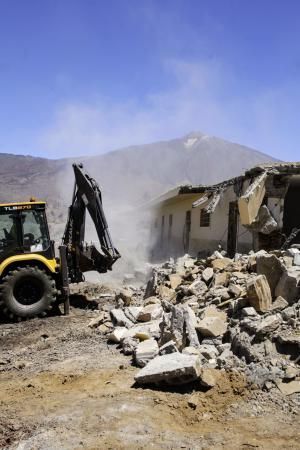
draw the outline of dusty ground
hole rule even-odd
[[[36,319],[26,322],[0,325],[0,380],[1,384],[0,401],[0,448],[24,450],[41,449],[172,449],[300,449],[300,423],[297,408],[299,397],[283,398],[279,392],[265,393],[255,390],[237,373],[223,374],[218,386],[207,392],[202,392],[197,384],[185,390],[172,392],[138,388],[133,385],[133,377],[137,369],[130,365],[130,359],[124,356],[113,346],[108,346],[103,337],[86,326],[95,313],[72,307],[70,316],[51,317],[46,319]]]

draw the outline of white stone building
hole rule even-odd
[[[160,196],[150,204],[153,220],[151,230],[151,240],[152,254],[153,258],[175,256],[189,253],[193,255],[206,254],[220,246],[232,256],[237,252],[242,252],[264,248],[268,250],[281,247],[294,230],[300,229],[300,163],[277,163],[279,164],[257,166],[247,172],[243,175],[213,186],[180,186]],[[300,232],[290,239],[291,244],[300,244]]]

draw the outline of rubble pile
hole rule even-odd
[[[292,248],[285,251],[275,251],[268,253],[262,250],[256,253],[251,252],[247,255],[237,254],[234,259],[226,258],[226,253],[217,251],[206,259],[193,258],[187,255],[175,261],[171,259],[162,265],[154,267],[152,275],[145,289],[140,291],[127,288],[116,295],[116,304],[112,309],[102,312],[90,325],[107,334],[108,341],[119,344],[126,355],[132,355],[133,363],[141,368],[134,380],[139,384],[155,383],[181,384],[197,380],[206,388],[214,387],[221,370],[237,370],[245,374],[249,381],[261,388],[269,390],[277,386],[281,392],[287,395],[300,391],[300,249]]]

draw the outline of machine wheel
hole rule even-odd
[[[46,315],[46,311],[51,309],[53,303],[56,299],[56,290],[55,281],[42,270],[37,267],[28,267],[19,268],[10,272],[3,280],[0,286],[0,301],[2,304],[3,310],[11,319],[15,316],[22,318],[27,318],[42,315]]]

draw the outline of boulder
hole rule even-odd
[[[209,336],[215,337],[223,335],[226,332],[227,328],[227,322],[218,317],[206,317],[200,321],[197,325],[196,328],[200,333],[203,336],[211,337]]]
[[[141,341],[152,338],[152,337],[158,339],[160,336],[160,320],[156,320],[148,322],[142,324],[138,324],[127,330],[125,337],[132,337],[136,338]]]
[[[171,289],[175,289],[174,290],[182,283],[182,276],[176,273],[177,274],[170,274],[169,277]]]
[[[217,286],[219,285],[224,286],[228,286],[229,281],[230,277],[230,274],[227,272],[222,272],[215,274],[214,281],[214,285]]]
[[[127,318],[134,323],[138,322],[137,321],[137,318],[139,314],[142,309],[142,307],[133,306],[129,306],[124,308],[124,313]]]
[[[285,270],[284,266],[281,262],[275,255],[269,254],[262,254],[257,256],[256,260],[257,264],[257,275],[265,275],[270,287],[271,293],[274,298],[276,287],[279,281]]]
[[[118,326],[124,326],[128,328],[132,327],[135,324],[127,317],[122,309],[115,309],[117,308],[110,310],[110,313],[112,320],[113,323]]]
[[[209,267],[207,267],[202,273],[202,278],[206,283],[210,281],[213,277],[214,273],[213,268]]]
[[[288,308],[288,303],[283,297],[279,296],[278,296],[272,304],[270,310],[273,311],[279,311],[285,309],[287,306]]]
[[[233,262],[232,259],[225,257],[221,258],[214,259],[211,263],[212,267],[216,270],[216,269],[223,270]]]
[[[234,296],[235,297],[239,297],[243,292],[243,290],[239,285],[231,283],[228,287],[228,292]]]
[[[282,318],[280,314],[275,314],[266,317],[258,321],[254,322],[253,323],[252,327],[256,335],[267,335],[272,333],[278,328],[282,321]]]
[[[108,342],[120,343],[123,338],[125,337],[128,330],[126,327],[117,327],[107,336]]]
[[[136,364],[140,367],[144,367],[147,363],[158,355],[159,349],[157,342],[157,341],[151,338],[151,339],[146,340],[139,343],[135,349],[134,353],[134,357]]]
[[[153,320],[159,319],[162,317],[163,313],[163,309],[161,305],[159,304],[150,304],[146,306],[142,308],[142,309],[139,313],[137,319],[140,322],[147,322]]]
[[[198,297],[199,297],[203,296],[208,289],[206,283],[203,281],[199,279],[197,279],[190,285],[188,290],[191,295],[195,295]]]
[[[272,298],[270,288],[267,280],[265,275],[260,275],[250,280],[247,284],[247,295],[250,305],[254,307],[257,311],[261,312],[265,312],[269,310],[271,306],[272,302]]]
[[[298,266],[294,266],[286,270],[283,274],[275,290],[275,296],[281,296],[288,301],[289,304],[292,304],[299,297],[300,293],[300,289],[299,285],[300,281],[300,269]]]
[[[139,384],[158,384],[181,385],[197,380],[201,372],[200,361],[197,356],[182,354],[178,352],[175,353],[158,356],[149,362],[144,368],[139,371],[135,377],[135,381]]]
[[[212,368],[203,368],[201,369],[200,378],[200,383],[205,387],[210,388],[214,387],[217,383],[217,382],[220,377],[220,371],[217,370]]]
[[[122,346],[123,352],[125,355],[129,355],[133,354],[139,342],[139,340],[135,338],[129,337],[125,337],[122,341]]]
[[[129,288],[123,288],[125,289],[121,289],[116,295],[116,300],[117,302],[120,298],[123,301],[125,306],[129,306],[131,304],[133,293]]]

